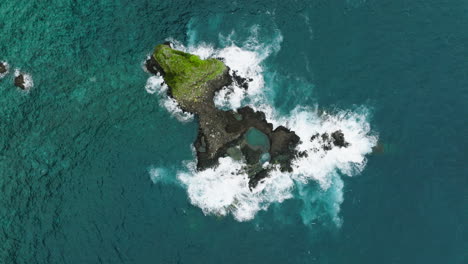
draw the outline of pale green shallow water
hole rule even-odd
[[[468,204],[466,158],[468,63],[466,59],[468,2],[463,0],[445,1],[228,1],[106,1],[94,2],[60,0],[48,1],[15,0],[0,2],[0,59],[31,74],[35,85],[29,93],[22,93],[12,85],[12,73],[0,81],[0,263],[393,263],[466,263]],[[259,42],[269,42],[278,30],[282,35],[281,51],[264,61],[266,83],[275,88],[269,95],[276,109],[286,113],[298,104],[314,106],[317,102],[324,109],[355,109],[355,105],[365,105],[372,113],[371,124],[386,147],[384,154],[370,156],[366,169],[359,177],[345,178],[344,199],[340,214],[343,224],[338,228],[325,213],[330,205],[320,199],[334,194],[322,191],[314,183],[294,194],[311,200],[292,199],[258,214],[253,221],[240,223],[229,217],[205,216],[200,209],[189,203],[185,190],[170,184],[153,184],[147,169],[152,166],[178,170],[185,160],[193,159],[190,144],[196,139],[196,122],[180,123],[158,104],[158,97],[148,94],[144,88],[148,76],[142,69],[142,62],[155,46],[170,36],[185,43],[206,41],[220,48],[219,34],[227,35],[234,30],[236,38],[246,39],[253,24],[259,27]],[[304,205],[319,219],[311,225],[304,224],[299,213]]]

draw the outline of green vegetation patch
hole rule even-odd
[[[204,60],[197,56],[170,48],[168,45],[161,44],[156,47],[153,56],[165,72],[164,80],[170,86],[172,94],[176,100],[198,101],[196,99],[202,96],[206,93],[204,84],[208,81],[214,79],[222,74],[226,68],[223,62],[213,58]]]

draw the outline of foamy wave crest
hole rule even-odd
[[[359,109],[355,112],[351,111],[340,111],[335,114],[319,113],[319,110],[302,107],[298,107],[286,118],[281,118],[276,122],[282,123],[295,132],[301,139],[301,143],[297,146],[298,151],[302,151],[308,154],[304,156],[296,158],[293,162],[293,172],[291,176],[297,181],[306,182],[311,179],[317,181],[323,189],[327,189],[331,186],[334,173],[338,171],[345,175],[352,176],[361,172],[364,168],[366,164],[366,155],[372,152],[372,148],[377,144],[377,136],[372,133],[368,120],[368,111],[364,108]],[[330,150],[325,150],[322,146],[323,142],[319,140],[311,140],[313,135],[326,133],[330,134],[340,129],[344,134],[345,140],[349,143],[349,147],[335,147]]]
[[[250,98],[257,98],[253,95],[257,95],[261,93],[261,88],[264,87],[263,70],[260,65],[264,58],[260,56],[260,54],[250,50],[246,50],[231,44],[231,45],[221,50],[217,53],[217,57],[224,58],[225,63],[230,67],[231,75],[235,72],[240,76],[251,80],[248,84],[249,86],[247,90],[234,83],[228,87],[224,88],[217,93],[214,99],[217,106],[223,108],[236,109],[241,107],[243,100],[250,95]]]
[[[0,73],[0,79],[3,79],[9,72],[10,65],[5,61],[0,61],[0,64],[3,64],[6,70],[4,73]]]
[[[194,116],[192,113],[185,112],[181,109],[176,101],[167,94],[168,86],[165,84],[162,76],[157,75],[155,76],[150,76],[147,81],[145,88],[148,93],[153,94],[157,93],[159,97],[159,101],[160,105],[166,109],[170,113],[178,120],[182,122],[185,122],[193,120]]]
[[[186,187],[191,203],[201,208],[205,214],[212,214],[224,216],[231,213],[237,221],[245,221],[253,219],[256,213],[260,210],[266,210],[271,203],[276,202],[281,202],[292,197],[291,190],[293,186],[293,182],[291,178],[286,175],[278,174],[268,178],[251,191],[248,185],[249,180],[247,175],[243,168],[245,164],[241,162],[237,162],[228,157],[219,159],[219,166],[201,171],[197,171],[195,162],[190,163],[188,166],[189,171],[179,173],[178,178]]]

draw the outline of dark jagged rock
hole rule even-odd
[[[259,182],[260,182],[266,178],[268,177],[268,170],[264,169],[263,169],[256,174],[250,177],[249,182],[249,186],[250,190],[251,190],[257,186]]]
[[[19,75],[15,77],[14,81],[14,85],[24,90],[26,89],[26,85],[25,81],[24,76],[23,74],[19,74]]]
[[[163,74],[163,70],[162,69],[156,61],[153,56],[151,56],[146,60],[145,65],[145,66],[148,72],[149,72],[156,75],[161,74]]]
[[[319,133],[314,134],[311,138],[310,141],[313,141],[319,137]]]
[[[237,71],[232,71],[232,77],[235,83],[240,87],[246,89],[248,89],[248,83],[254,80],[250,78],[245,78],[238,75]]]
[[[7,72],[8,71],[7,66],[5,63],[1,62],[0,63],[0,74],[3,74]]]
[[[253,80],[238,76],[235,71],[231,77],[228,66],[218,75],[201,84],[197,83],[198,89],[203,91],[195,96],[183,94],[176,98],[173,93],[173,88],[166,79],[166,73],[162,64],[158,61],[157,56],[153,55],[145,62],[148,72],[162,75],[169,87],[168,94],[176,100],[183,111],[187,111],[196,115],[199,125],[197,138],[194,144],[197,154],[197,168],[201,170],[217,165],[220,157],[230,156],[234,159],[243,159],[246,163],[245,170],[249,176],[249,188],[253,188],[267,176],[271,166],[264,168],[260,157],[267,155],[270,164],[277,164],[282,171],[291,171],[291,160],[297,156],[296,146],[299,142],[299,137],[293,132],[282,126],[273,129],[273,125],[267,122],[263,112],[256,111],[249,107],[243,107],[234,111],[224,111],[216,107],[213,99],[216,92],[234,82],[238,85],[247,89],[247,83]],[[257,148],[249,144],[246,134],[252,128],[257,129],[259,133],[267,137],[269,146],[263,148]],[[164,54],[159,54],[159,58],[169,58],[165,63],[174,63],[175,59],[180,60],[194,56],[189,54],[177,51],[174,55],[165,47],[157,46],[155,53],[163,49]],[[189,71],[193,71],[191,64],[182,66],[188,67]],[[166,66],[169,71],[175,67]],[[170,56],[180,56],[172,60]],[[192,58],[191,60],[199,60],[199,58]]]
[[[331,137],[328,133],[325,133],[321,134],[317,133],[311,136],[310,140],[311,142],[315,140],[320,140],[321,144],[321,148],[326,151],[332,150],[334,146],[342,148],[343,147],[347,147],[351,144],[347,142],[346,143],[345,138],[343,132],[340,130],[334,131],[336,132],[331,133]]]
[[[305,151],[301,151],[297,153],[297,156],[301,158],[306,157],[308,157],[308,153]]]
[[[348,147],[349,145],[349,143],[345,141],[344,135],[342,131],[340,130],[333,132],[331,135],[333,139],[333,143],[335,146],[342,147]]]

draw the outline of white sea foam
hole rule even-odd
[[[191,203],[200,207],[205,214],[226,215],[231,212],[235,219],[239,221],[244,221],[252,219],[258,211],[267,209],[270,204],[274,202],[281,202],[292,197],[291,190],[294,184],[291,178],[286,175],[278,174],[268,178],[251,191],[248,185],[249,180],[247,175],[243,168],[245,164],[241,162],[237,162],[228,157],[219,159],[219,166],[201,171],[197,171],[195,162],[190,163],[188,167],[189,171],[179,173],[178,178],[186,187]]]
[[[249,88],[246,90],[235,83],[228,87],[224,88],[218,92],[214,99],[217,106],[220,107],[234,109],[241,107],[243,99],[248,96],[253,99],[257,98],[253,95],[257,95],[261,93],[261,88],[264,87],[263,70],[260,65],[264,58],[260,56],[256,52],[243,49],[234,45],[232,45],[221,50],[217,54],[218,57],[224,58],[225,62],[230,68],[232,75],[235,70],[238,75],[251,80],[248,84]]]
[[[159,183],[168,184],[179,184],[173,176],[175,171],[171,168],[163,167],[153,167],[153,166],[148,169],[151,181],[155,184]]]
[[[281,118],[278,121],[292,130],[301,138],[301,142],[297,148],[300,151],[305,151],[309,155],[294,160],[292,177],[297,181],[306,182],[311,179],[317,181],[323,189],[329,188],[332,182],[332,177],[334,172],[338,171],[345,175],[352,176],[361,172],[364,168],[366,164],[366,160],[365,155],[371,153],[372,147],[376,145],[377,141],[377,136],[372,133],[368,120],[368,114],[365,108],[358,109],[354,112],[350,111],[340,111],[335,114],[319,113],[318,110],[302,107],[298,107],[291,112],[290,116]],[[310,140],[313,135],[326,133],[330,134],[340,129],[344,133],[345,140],[349,143],[349,147],[335,147],[327,151],[322,148],[320,140]]]
[[[233,41],[235,34],[231,34],[226,37],[221,36],[224,48],[216,49],[211,45],[203,43],[186,47],[176,40],[169,39],[176,49],[195,54],[203,58],[222,58],[232,71],[237,71],[240,76],[252,79],[247,91],[235,85],[223,88],[215,97],[215,102],[218,107],[235,109],[246,104],[265,113],[268,121],[275,126],[283,125],[294,131],[302,139],[297,150],[306,152],[307,156],[296,158],[292,163],[293,173],[283,173],[274,168],[268,177],[252,191],[248,188],[248,177],[243,168],[245,164],[235,161],[230,158],[221,158],[217,167],[200,171],[196,171],[196,161],[188,162],[185,170],[177,173],[177,178],[187,190],[191,203],[201,208],[205,214],[225,215],[232,214],[237,221],[246,221],[252,219],[258,211],[265,210],[273,203],[279,203],[293,197],[293,193],[297,193],[304,202],[304,207],[301,214],[305,224],[310,224],[324,214],[317,209],[322,207],[338,226],[342,222],[339,216],[340,206],[343,200],[343,182],[339,175],[352,176],[361,172],[366,164],[366,156],[377,143],[377,137],[371,130],[368,120],[368,112],[364,107],[353,111],[337,111],[332,114],[320,113],[316,108],[298,107],[286,116],[279,114],[269,103],[266,95],[272,87],[266,86],[263,76],[265,71],[262,63],[267,57],[280,49],[282,38],[280,33],[269,43],[260,44],[257,40],[254,28],[252,37],[239,46]],[[335,147],[327,151],[322,149],[320,140],[310,140],[313,134],[332,133],[341,129],[349,146],[345,148]],[[162,85],[161,77],[155,76],[147,85],[147,92],[165,94],[168,86]],[[316,182],[321,190],[313,192],[308,188],[311,182]],[[164,106],[172,113],[172,103]]]
[[[34,85],[34,83],[31,75],[27,73],[19,71],[21,70],[16,68],[14,73],[15,77],[17,77],[22,74],[24,79],[23,78],[24,82],[25,90],[27,91],[31,89]]]
[[[150,177],[153,182],[153,183],[157,183],[161,182],[164,177],[165,172],[166,174],[166,169],[164,168],[150,168],[149,171]]]
[[[3,79],[9,72],[10,65],[5,61],[0,61],[0,63],[1,63],[5,66],[6,70],[6,72],[2,73],[0,73],[0,79]]]
[[[158,75],[153,76],[149,77],[145,86],[145,90],[149,93],[151,94],[158,93],[162,93],[168,89],[162,87],[166,84],[164,84],[164,80],[162,76]]]
[[[167,95],[167,91],[168,87],[164,82],[163,77],[158,75],[156,75],[148,78],[145,88],[148,93],[153,94],[157,93],[159,97],[159,104],[163,107],[177,119],[182,122],[185,122],[193,120],[193,114],[186,112],[182,111],[177,102],[172,98]]]
[[[298,195],[295,197],[303,202],[303,207],[300,213],[304,224],[307,225],[313,225],[326,219],[330,219],[336,226],[341,226],[342,220],[339,215],[341,203],[344,201],[343,194],[343,189],[344,185],[343,181],[337,173],[330,174],[333,182],[331,187],[325,190],[315,188],[315,186],[310,184],[304,184],[300,183],[296,184],[297,191]]]

